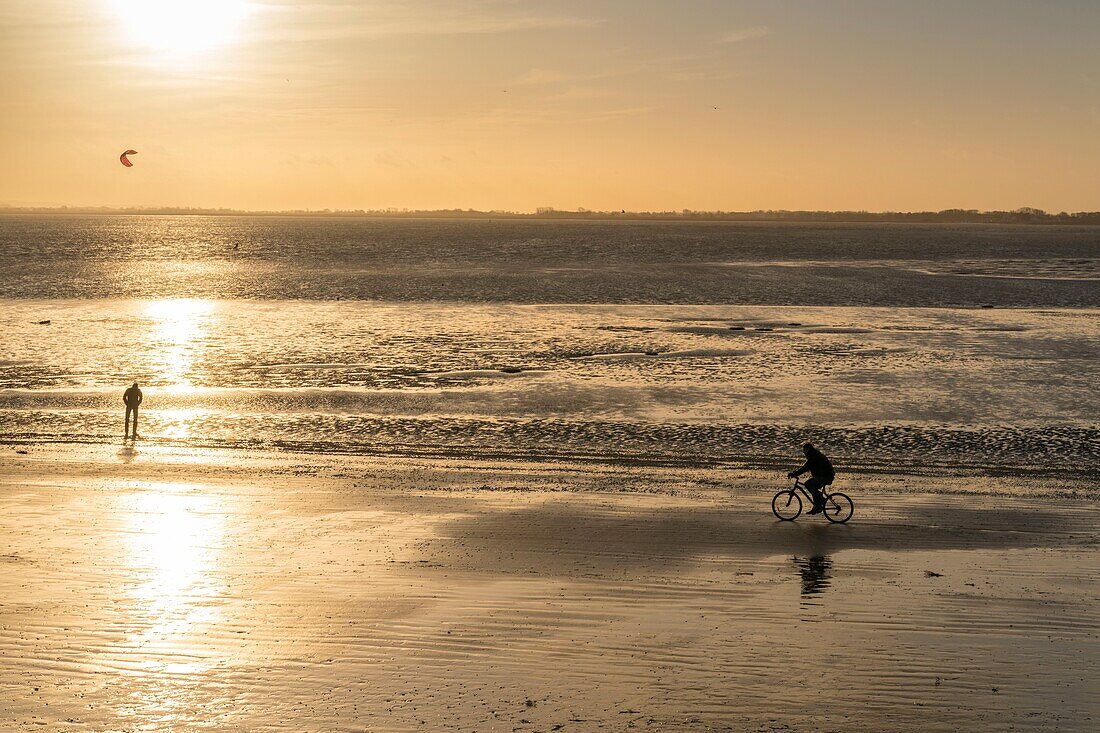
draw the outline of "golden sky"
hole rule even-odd
[[[0,5],[0,154],[0,205],[168,205],[247,208],[464,208],[529,210],[539,207],[610,209],[914,209],[1040,207],[1051,210],[1100,210],[1100,1],[957,0],[754,0],[379,0],[315,2],[280,0],[4,0]],[[117,159],[127,147],[139,151],[128,170]]]

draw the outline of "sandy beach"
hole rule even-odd
[[[1095,660],[1100,649],[1099,514],[1087,485],[1069,480],[851,473],[837,482],[856,499],[856,517],[848,526],[830,526],[817,516],[781,525],[769,513],[770,496],[784,481],[780,472],[414,458],[361,458],[149,447],[34,445],[24,455],[5,445],[0,462],[0,730],[484,731],[625,730],[684,731],[1091,730],[1097,715]]]
[[[6,0],[0,13],[3,173],[0,177],[0,733],[1092,733],[1100,730],[1100,107],[1100,2],[676,2],[488,0],[301,2],[242,0]]]

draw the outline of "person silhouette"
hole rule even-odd
[[[809,470],[812,477],[804,483],[814,500],[814,506],[808,514],[814,514],[822,512],[824,507],[824,496],[821,489],[833,482],[835,474],[832,464],[827,457],[810,443],[806,443],[803,447],[803,452],[806,458],[804,465],[795,471],[788,473],[788,478],[796,478]]]
[[[143,400],[143,395],[136,381],[133,385],[124,392],[123,399],[126,408],[125,417],[124,439],[131,436],[130,425],[131,413],[133,416],[133,427],[132,436],[135,441],[138,437],[137,431],[138,421],[138,409]]]

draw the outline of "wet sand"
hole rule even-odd
[[[872,474],[842,476],[839,485],[856,499],[856,516],[848,526],[831,526],[815,516],[780,525],[769,513],[770,496],[784,481],[777,471],[388,458],[361,459],[176,449],[34,445],[25,456],[0,445],[0,730],[496,731],[613,730],[694,731],[1091,730],[1100,711],[1096,669],[1100,653],[1100,516],[1093,488],[1070,479]]]

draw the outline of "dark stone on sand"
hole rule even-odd
[[[660,352],[658,351],[647,351],[644,353],[648,356],[656,356],[660,354]]]
[[[943,577],[943,574],[928,570],[925,573],[926,577],[932,578],[933,577]]]
[[[774,331],[774,329],[770,327],[758,327],[753,330],[755,330],[759,332],[770,332]]]
[[[37,322],[37,325],[47,325],[51,324],[51,320],[46,319],[48,320],[42,320]]]
[[[742,331],[746,330],[744,326],[731,326],[728,330],[735,331]]]
[[[499,370],[503,373],[512,374],[520,373],[524,370],[519,367],[504,367]]]
[[[979,306],[981,307],[979,308],[986,309],[993,309],[995,306],[991,304],[983,304]]]
[[[798,322],[791,322],[786,325],[794,327],[799,327],[803,325],[802,323]]]

